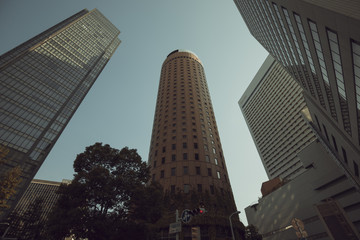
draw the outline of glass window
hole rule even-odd
[[[202,192],[202,184],[197,184],[198,192]]]
[[[176,168],[171,168],[171,176],[175,176],[176,174]]]
[[[211,168],[208,168],[208,176],[212,176],[212,172]]]
[[[183,168],[183,173],[184,175],[188,175],[189,174],[188,169],[187,165],[186,167],[185,165]]]
[[[190,189],[190,185],[188,184],[184,184],[184,193],[189,193]]]
[[[195,167],[196,173],[198,175],[200,175],[201,174],[200,167]]]
[[[337,80],[338,91],[341,97],[343,97],[346,101],[347,99],[345,89],[344,85],[345,85],[343,78],[342,64],[341,61],[338,41],[337,36],[337,34],[327,29],[327,33],[330,46],[331,53],[333,64],[335,71],[336,80]]]

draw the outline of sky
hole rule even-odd
[[[121,31],[119,37],[122,42],[70,121],[35,177],[39,179],[55,181],[73,178],[73,162],[77,155],[96,142],[101,142],[119,150],[126,146],[136,149],[144,161],[148,161],[148,156],[161,66],[167,55],[175,49],[186,49],[195,53],[203,63],[227,167],[237,207],[241,211],[240,219],[246,224],[244,208],[256,202],[261,195],[261,184],[268,179],[238,104],[240,98],[264,61],[268,53],[250,34],[233,0],[120,0],[0,0],[0,55],[85,8],[89,10],[96,8]]]

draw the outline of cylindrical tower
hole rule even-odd
[[[200,226],[202,239],[221,239],[231,235],[228,219],[229,215],[236,210],[219,136],[218,130],[202,64],[199,58],[192,52],[185,50],[175,50],[168,55],[162,66],[149,155],[149,163],[151,167],[152,180],[158,182],[163,186],[169,201],[169,218],[165,216],[159,224],[159,228],[164,228],[164,233],[171,222],[175,221],[174,213],[176,208],[180,211],[197,208],[202,202],[208,212],[202,216],[197,216],[188,224],[183,227],[182,238],[186,239],[191,231],[191,226]]]

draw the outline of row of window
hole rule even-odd
[[[182,176],[191,174],[189,172],[189,167],[187,166],[183,166],[182,175]],[[202,175],[200,166],[196,166],[195,169],[195,175]],[[170,169],[170,176],[176,176],[176,167],[174,167]],[[165,178],[165,170],[161,170],[160,173],[160,179]],[[207,168],[207,176],[213,176],[211,168]],[[220,171],[216,171],[216,175],[217,179],[221,179],[221,175]],[[156,175],[154,173],[152,176],[153,181],[157,180],[156,179]],[[227,183],[227,178],[225,174],[224,177],[224,179]]]
[[[337,154],[339,154],[340,157],[339,148],[337,144],[336,138],[331,134],[331,141],[329,135],[329,134],[325,125],[323,124],[320,125],[320,123],[317,116],[315,115],[317,126],[321,134],[325,135],[325,136],[329,144],[333,143],[332,144],[333,148]],[[359,172],[359,168],[358,164],[354,161],[353,162],[352,170],[355,176],[359,178],[360,177]],[[345,164],[349,165],[348,160],[347,153],[343,146],[341,146],[341,150],[343,161],[344,159]]]
[[[183,153],[182,156],[182,160],[190,160],[188,156],[188,153]],[[177,156],[176,154],[172,154],[171,157],[171,161],[173,162],[177,160]],[[195,153],[193,159],[198,160],[200,160],[199,154],[197,153]],[[209,155],[205,155],[205,160],[206,162],[210,162],[210,158]],[[166,163],[166,159],[167,158],[163,157],[161,159],[161,164],[165,164]],[[215,165],[218,165],[218,161],[217,157],[214,157],[214,161]],[[154,169],[157,165],[157,160],[154,160],[153,163],[153,164]],[[224,164],[223,167],[224,169]]]
[[[184,184],[182,189],[184,193],[189,193],[191,188],[191,185],[189,184]],[[176,192],[176,185],[171,185],[170,188],[170,192],[171,194],[175,194]],[[197,192],[201,193],[202,191],[203,193],[203,188],[202,184],[197,184]],[[210,185],[209,190],[210,194],[215,194],[215,189],[214,185]],[[225,192],[223,188],[220,188],[220,192],[223,197],[225,194]],[[228,196],[231,197],[231,195],[229,191],[228,192]]]

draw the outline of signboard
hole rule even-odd
[[[192,215],[190,210],[189,209],[185,209],[185,211],[184,209],[181,215],[181,218],[182,222],[186,224],[187,223],[189,223],[192,219],[193,215]]]
[[[292,219],[291,223],[293,227],[296,231],[303,230],[304,230],[304,223],[300,220],[301,219],[296,218]]]
[[[301,238],[305,238],[309,236],[308,235],[304,228],[304,224],[300,219],[296,218],[294,218],[291,222],[292,225],[296,232],[297,237],[303,239]]]
[[[176,233],[181,232],[181,222],[174,222],[176,223],[171,223],[169,227],[169,234],[173,234]]]

